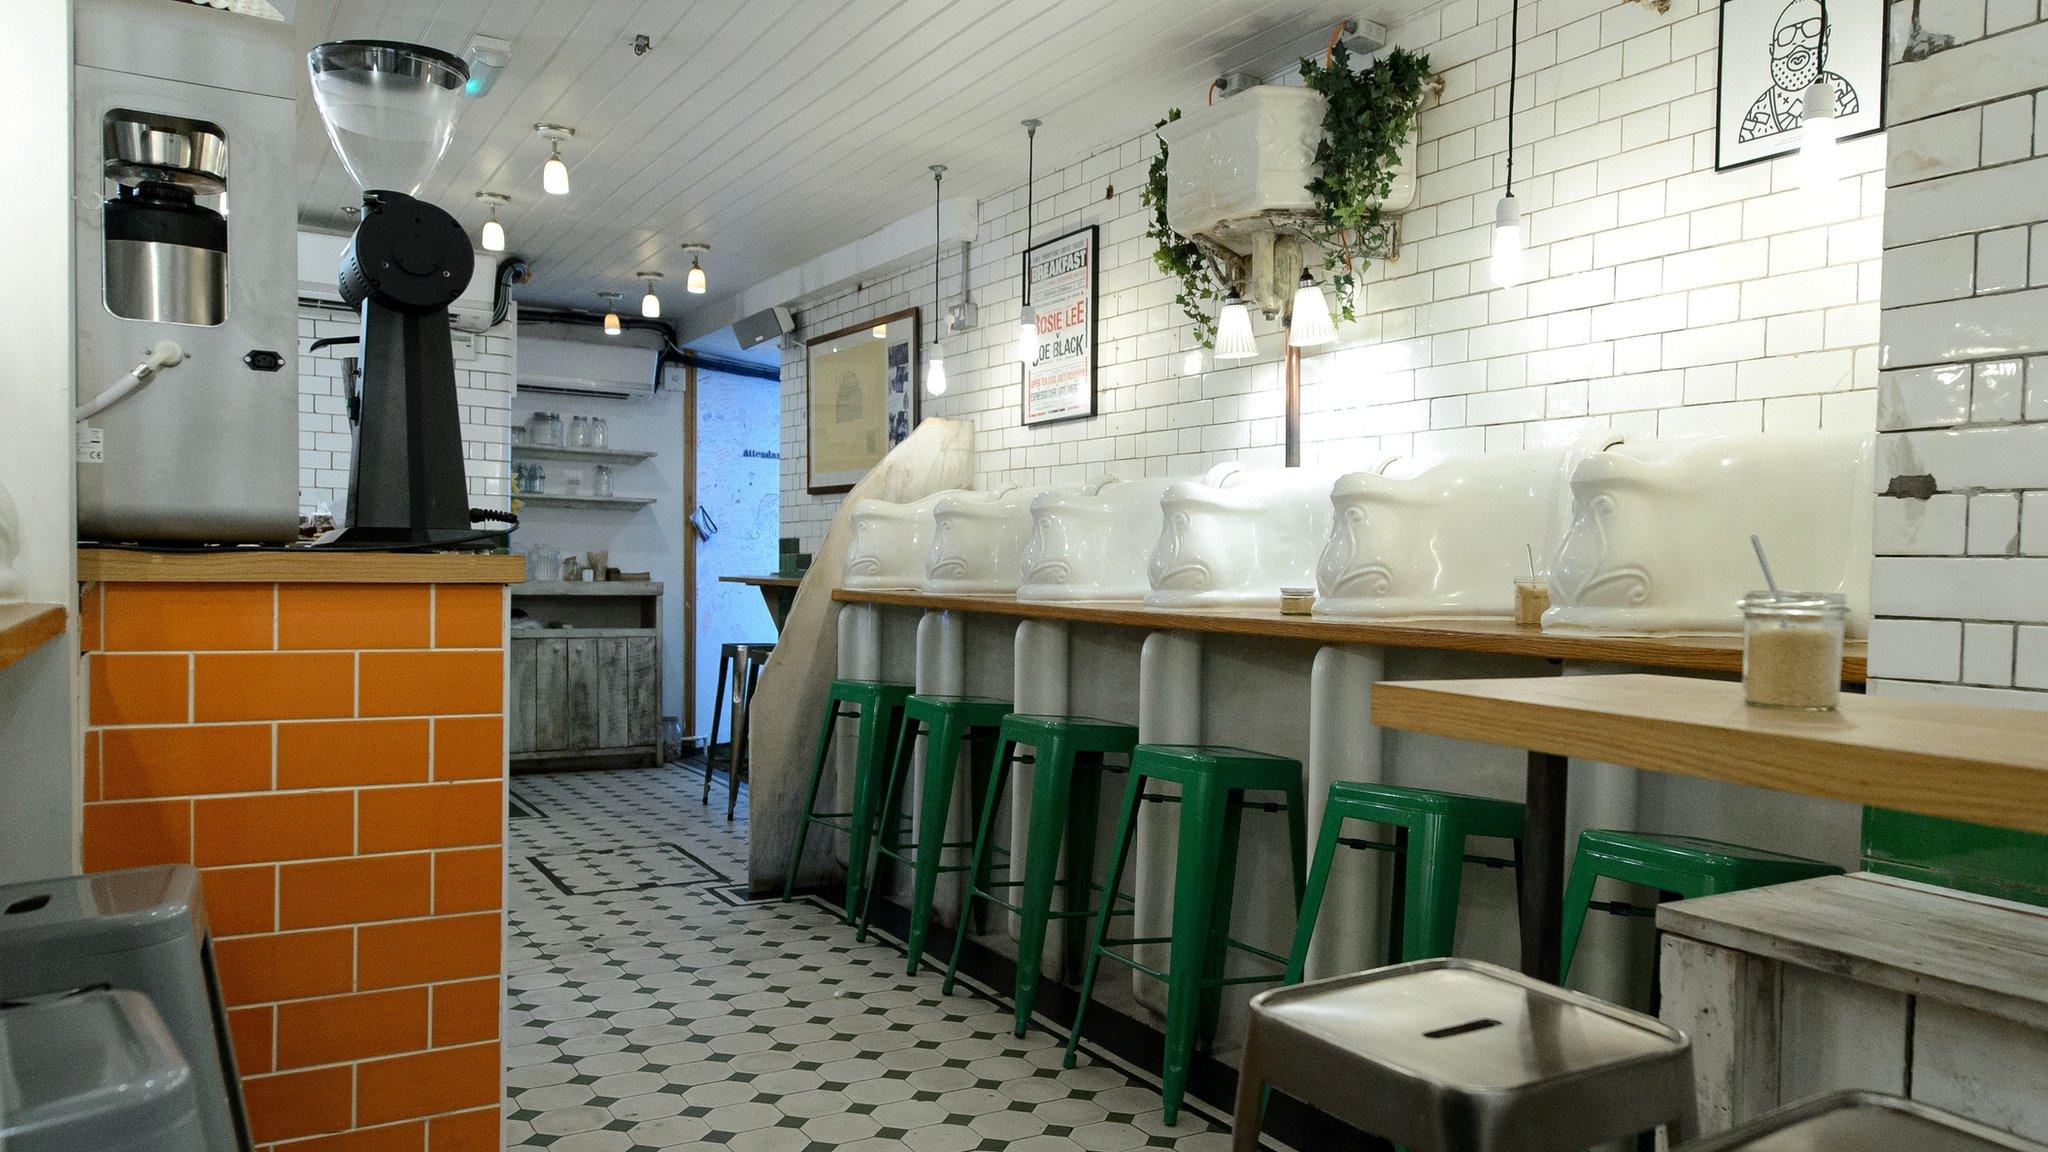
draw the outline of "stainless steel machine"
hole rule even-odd
[[[297,457],[295,77],[299,58],[285,23],[161,0],[77,0],[74,88],[79,533],[83,539],[241,543],[293,541],[297,532]]]

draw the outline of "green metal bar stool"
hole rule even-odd
[[[1091,898],[1101,774],[1106,755],[1129,756],[1139,742],[1135,726],[1091,718],[1012,714],[1001,721],[1001,746],[979,824],[967,902],[977,897],[1018,915],[1019,927],[1014,999],[1016,1036],[1024,1036],[1035,999],[1049,920],[1093,917]],[[1033,763],[1034,771],[1021,881],[1015,878],[1014,854],[1006,882],[987,881],[995,822],[1011,764]],[[1063,840],[1067,849],[1066,906],[1060,913],[1051,911]],[[964,918],[946,972],[944,991],[951,994],[967,934]],[[1084,934],[1070,930],[1064,942],[1068,970],[1081,966]],[[1021,888],[1015,904],[997,894]],[[1034,750],[1030,757],[1016,754],[1019,744]]]
[[[1224,746],[1139,744],[1134,751],[1109,869],[1082,974],[1079,1008],[1065,1048],[1064,1065],[1071,1068],[1101,959],[1108,958],[1167,984],[1168,1002],[1161,1087],[1164,1123],[1176,1124],[1197,1040],[1213,1043],[1225,985],[1281,981],[1288,958],[1228,937],[1242,813],[1246,807],[1275,807],[1245,800],[1244,792],[1282,792],[1288,824],[1293,896],[1298,907],[1305,890],[1305,814],[1302,764],[1296,760]],[[1133,915],[1119,887],[1135,835],[1140,801],[1172,799],[1143,791],[1148,779],[1181,786],[1171,935],[1111,939],[1110,920]],[[1116,951],[1114,947],[1168,944],[1170,964],[1164,973]],[[1233,977],[1225,975],[1225,961],[1232,948],[1273,963],[1273,971]]]
[[[1289,985],[1302,979],[1319,912],[1338,845],[1394,853],[1396,905],[1389,943],[1389,964],[1449,956],[1453,946],[1464,863],[1517,868],[1517,882],[1526,806],[1517,802],[1433,790],[1374,783],[1336,781],[1330,787],[1296,931],[1287,976]],[[1474,835],[1512,840],[1515,856],[1510,860],[1465,855],[1466,840]],[[1342,837],[1343,824],[1350,819],[1394,827],[1393,842]]]
[[[844,917],[849,923],[862,903],[871,839],[878,819],[874,784],[900,728],[905,702],[914,690],[910,684],[840,678],[831,682],[803,815],[800,819],[782,899],[791,899],[812,824],[847,833],[849,840]],[[841,718],[858,721],[852,809],[846,812],[818,812],[818,800],[836,725]]]
[[[914,875],[909,930],[906,936],[906,974],[916,973],[927,941],[937,882],[940,874],[969,871],[974,862],[946,863],[947,850],[972,850],[974,841],[946,841],[945,836],[963,743],[971,745],[970,772],[975,763],[985,764],[991,777],[994,773],[998,732],[1012,705],[1009,701],[982,697],[911,694],[905,702],[902,725],[889,767],[887,789],[880,809],[881,827],[865,867],[869,872],[856,939],[865,941],[874,899],[874,873],[884,855],[909,867]],[[909,771],[916,739],[924,736],[926,753],[914,830],[915,845],[900,840],[899,798]],[[961,908],[967,905],[963,886]]]
[[[1594,906],[1596,880],[1603,877],[1656,889],[1660,898],[1696,898],[1841,873],[1841,868],[1819,861],[1698,837],[1639,832],[1589,829],[1581,833],[1564,901],[1560,979],[1568,975],[1588,910]],[[1637,910],[1630,906],[1598,903],[1603,910],[1632,914]]]

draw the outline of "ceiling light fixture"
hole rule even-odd
[[[1836,91],[1825,65],[1830,28],[1826,6],[1822,0],[1817,49],[1815,56],[1816,80],[1805,89],[1802,105],[1802,120],[1799,162],[1801,184],[1809,194],[1824,195],[1833,190],[1838,179],[1838,169],[1836,155],[1840,129]]]
[[[506,248],[506,232],[498,217],[499,207],[509,204],[511,198],[504,194],[479,190],[474,196],[489,205],[489,216],[480,229],[480,242],[485,251],[502,253]]]
[[[509,62],[511,46],[508,40],[477,34],[472,40],[465,55],[469,75],[463,89],[465,97],[480,98],[487,95]]]
[[[1216,360],[1243,359],[1256,355],[1256,346],[1248,308],[1240,295],[1233,289],[1220,309],[1213,355]]]
[[[574,128],[544,123],[534,125],[539,136],[551,143],[551,155],[544,165],[542,172],[544,190],[551,195],[567,195],[570,191],[569,169],[562,158],[560,148],[562,141],[573,138],[575,132]]]
[[[1029,260],[1034,218],[1035,182],[1035,132],[1042,122],[1034,118],[1021,121],[1027,132],[1027,226],[1023,254],[1024,262],[1022,292],[1022,302],[1018,327],[1016,356],[1026,368],[1036,361],[1038,347],[1036,315],[1031,305]]]
[[[707,290],[707,280],[699,261],[700,255],[711,250],[709,245],[700,243],[686,243],[681,246],[681,250],[691,255],[691,267],[686,279],[686,291],[692,294],[704,294]]]
[[[1288,343],[1296,348],[1310,347],[1334,342],[1338,337],[1322,289],[1314,280],[1308,268],[1304,267],[1293,301]]]
[[[1491,278],[1498,287],[1511,287],[1521,282],[1524,272],[1524,244],[1521,214],[1512,189],[1514,154],[1514,125],[1515,88],[1518,79],[1519,13],[1520,0],[1514,0],[1511,7],[1510,72],[1508,99],[1506,181],[1504,197],[1497,203],[1491,262]]]
[[[623,294],[614,291],[598,292],[598,296],[606,303],[606,313],[603,319],[603,333],[608,336],[619,336],[622,332],[622,323],[617,311],[617,305]]]
[[[933,314],[936,319],[941,313],[940,271],[941,257],[941,187],[946,164],[933,164],[929,167],[934,179],[934,297]],[[939,396],[945,393],[947,386],[941,337],[943,325],[934,322],[933,337],[925,368],[925,388],[928,395]]]
[[[663,273],[656,271],[642,271],[637,273],[635,277],[646,281],[646,290],[640,302],[640,313],[644,318],[657,319],[661,317],[661,303],[655,292],[655,282],[663,278]]]

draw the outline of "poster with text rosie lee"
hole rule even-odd
[[[1722,171],[1797,151],[1803,142],[1802,121],[1806,92],[1823,77],[1835,92],[1838,138],[1847,139],[1883,128],[1883,64],[1887,11],[1882,0],[1726,0],[1721,4],[1716,167]]]
[[[1094,416],[1096,402],[1097,228],[1092,225],[1031,247],[1025,254],[1025,299],[1036,330],[1023,371],[1022,421],[1025,426]]]

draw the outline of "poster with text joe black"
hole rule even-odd
[[[1025,254],[1025,293],[1037,334],[1032,357],[1025,363],[1022,394],[1022,421],[1025,426],[1094,416],[1096,401],[1096,357],[1095,324],[1097,308],[1098,229],[1092,225],[1028,248]]]

